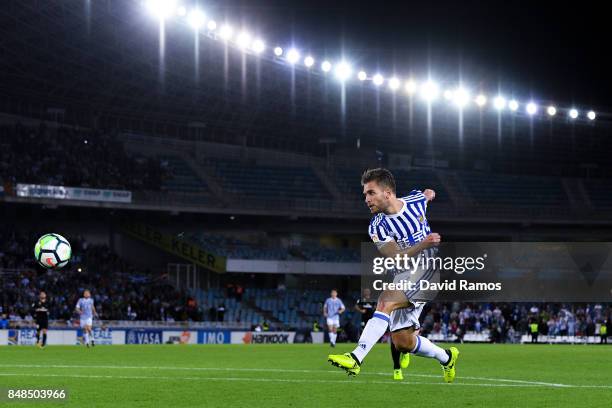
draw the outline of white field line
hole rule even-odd
[[[305,383],[330,384],[375,384],[398,385],[447,385],[442,382],[421,382],[415,381],[411,382],[375,381],[364,381],[351,379],[347,380],[332,380],[298,379],[268,378],[236,377],[185,377],[163,376],[138,376],[108,375],[48,374],[26,373],[0,373],[0,377],[28,377],[51,378],[68,378],[91,379],[111,379],[134,380],[194,381],[223,381],[246,382],[294,383],[304,384]],[[464,383],[457,383],[452,386],[501,387],[541,387],[540,385],[520,384]]]
[[[121,370],[126,369],[184,371],[258,372],[293,373],[339,373],[338,370],[277,369],[257,368],[198,367],[147,366],[88,365],[28,364],[0,364],[0,368],[49,368],[72,369],[112,369]],[[162,379],[166,380],[179,379],[190,380],[249,381],[274,382],[300,382],[323,383],[354,383],[365,384],[369,383],[384,384],[401,383],[388,381],[363,381],[352,378],[345,380],[286,379],[266,378],[234,377],[186,377],[164,376],[115,376],[60,374],[0,373],[0,376],[37,376],[87,378],[111,378],[134,379]],[[565,384],[523,380],[482,377],[460,376],[459,379],[500,382],[505,384],[475,383],[454,383],[454,385],[470,386],[545,387],[572,388],[593,388],[612,389],[612,385],[587,385]],[[409,377],[439,378],[439,375],[409,373]],[[434,385],[446,383],[441,382],[410,382],[403,383],[412,384],[429,384]],[[389,376],[389,373],[374,372],[362,374],[381,376]]]

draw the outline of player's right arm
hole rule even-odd
[[[80,306],[81,304],[81,300],[79,299],[75,307],[75,311],[80,315],[82,314],[82,310]]]
[[[441,236],[437,233],[430,233],[425,239],[410,247],[403,249],[400,248],[396,241],[392,240],[384,243],[378,246],[378,249],[381,254],[386,257],[393,257],[397,255],[407,255],[412,257],[417,255],[424,250],[438,245],[441,241]]]
[[[324,305],[323,310],[323,314],[326,319],[328,317],[327,308],[327,301]]]

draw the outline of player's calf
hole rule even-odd
[[[433,358],[439,361],[442,367],[445,381],[452,382],[455,377],[455,367],[459,352],[454,346],[447,350],[438,346],[425,337],[418,335],[411,329],[402,330],[392,333],[392,340],[397,350],[404,352],[408,352],[422,357]]]

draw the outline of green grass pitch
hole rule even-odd
[[[412,356],[410,367],[404,371],[404,382],[393,381],[389,348],[386,344],[378,344],[365,361],[360,376],[349,378],[340,370],[329,365],[326,360],[327,353],[349,351],[352,345],[339,344],[335,350],[326,345],[162,345],[98,346],[92,349],[70,346],[50,346],[43,350],[22,346],[0,347],[0,388],[67,388],[69,393],[68,403],[12,403],[0,400],[0,408],[11,406],[118,407],[370,407],[397,406],[426,407],[612,407],[612,348],[607,346],[513,345],[464,344],[458,346],[461,353],[457,367],[457,378],[454,384],[443,384],[441,369],[435,360]]]

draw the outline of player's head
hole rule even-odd
[[[83,297],[85,298],[89,298],[91,295],[90,291],[87,289],[85,289],[83,293]]]
[[[371,292],[369,288],[364,288],[363,291],[363,298],[368,299],[366,298],[370,298],[371,294]]]
[[[40,291],[39,295],[39,299],[42,301],[46,299],[46,293],[44,291]]]
[[[336,289],[332,289],[330,294],[332,298],[336,298],[338,293]]]
[[[393,175],[389,170],[382,168],[377,168],[375,169],[369,169],[364,172],[361,179],[361,183],[363,187],[363,192],[366,204],[372,213],[375,214],[386,211],[387,208],[391,205],[392,201],[396,196],[396,184]]]

